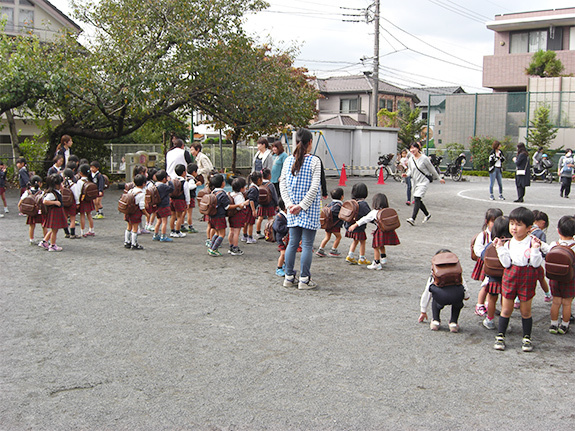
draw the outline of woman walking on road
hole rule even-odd
[[[489,187],[490,199],[494,201],[494,197],[493,190],[494,183],[496,180],[498,185],[499,191],[499,200],[506,200],[503,196],[502,177],[502,168],[505,161],[505,157],[501,151],[501,143],[498,141],[494,141],[492,145],[492,150],[489,156],[489,171],[490,183]]]
[[[566,149],[565,155],[560,158],[558,165],[558,175],[560,178],[561,185],[560,192],[560,197],[568,198],[571,190],[571,186],[574,169],[573,169],[575,165],[574,162],[573,154],[571,149]]]
[[[317,284],[311,280],[310,268],[313,254],[312,248],[316,233],[320,226],[321,174],[321,163],[319,158],[310,154],[313,134],[308,130],[303,128],[296,133],[296,148],[291,156],[287,157],[283,166],[280,182],[281,195],[287,211],[287,222],[289,230],[289,242],[285,255],[285,278],[283,283],[284,287],[291,287],[296,285],[296,281],[294,268],[296,252],[300,242],[302,248],[298,289],[303,290],[316,288]]]
[[[427,222],[431,216],[428,211],[422,200],[430,184],[433,179],[439,180],[443,184],[446,182],[440,177],[427,156],[422,153],[420,144],[416,142],[411,144],[410,151],[413,157],[410,157],[408,161],[408,171],[402,175],[405,177],[411,177],[412,183],[413,196],[415,201],[412,216],[406,220],[410,224],[414,227],[416,218],[420,209],[425,215],[423,223]]]
[[[513,158],[516,165],[516,173],[515,180],[518,198],[513,202],[524,203],[525,188],[530,186],[530,175],[529,156],[524,143],[519,143],[517,146],[517,156]]]

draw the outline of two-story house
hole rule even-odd
[[[323,124],[368,126],[369,122],[373,89],[370,76],[358,75],[356,76],[334,77],[322,79],[316,78],[315,84],[322,97],[317,102],[318,117],[317,122]],[[411,92],[392,85],[379,79],[378,89],[379,109],[385,108],[390,111],[396,111],[401,101],[408,102],[412,108],[420,101],[415,94]]]

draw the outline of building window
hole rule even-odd
[[[34,16],[34,10],[23,9],[19,9],[19,16],[18,20],[19,28],[22,29],[33,28]]]
[[[521,32],[511,33],[510,54],[520,53],[533,53],[541,50],[546,51],[550,50],[557,51],[563,49],[563,27],[552,27],[551,29],[533,30],[526,32]]]
[[[359,112],[359,102],[358,98],[354,98],[352,99],[340,99],[340,113],[355,113]]]
[[[13,31],[14,29],[14,8],[6,7],[1,7],[0,10],[0,18],[6,20],[5,29],[7,31]]]
[[[428,113],[426,112],[422,112],[421,115],[423,120],[427,120],[428,118]]]

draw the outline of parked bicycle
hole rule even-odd
[[[391,167],[391,161],[395,155],[391,153],[390,154],[384,155],[379,156],[378,162],[378,166],[375,171],[375,177],[379,179],[380,170],[383,170],[383,175],[384,181],[388,179],[391,175],[395,181],[402,182],[402,177],[401,172],[396,168],[395,173]]]
[[[454,181],[460,181],[462,178],[463,167],[466,162],[466,157],[464,153],[461,153],[454,162],[447,164],[445,172],[441,170],[439,166],[444,157],[440,156],[436,156],[435,154],[430,155],[430,160],[432,164],[440,175],[446,176],[450,176]]]

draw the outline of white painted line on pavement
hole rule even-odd
[[[474,191],[469,189],[467,190],[463,190],[457,193],[458,196],[465,199],[483,202],[493,202],[498,204],[507,204],[517,206],[521,204],[516,202],[505,200],[505,201],[497,199],[493,201],[486,199],[465,196],[464,193]],[[559,209],[565,209],[569,210],[574,211],[575,205],[567,206],[560,205],[556,205],[540,204],[541,203],[533,204],[528,201],[525,205],[540,207]]]

